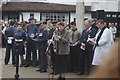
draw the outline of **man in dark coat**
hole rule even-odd
[[[88,38],[94,38],[97,32],[94,28],[91,27],[91,20],[87,20],[86,19],[85,24],[86,29],[84,31],[83,29],[82,35],[80,41],[82,53],[81,52],[80,63],[80,72],[76,74],[81,75],[82,75],[86,73],[87,74],[89,74],[92,63],[93,52],[92,54],[93,45],[92,45],[87,42]],[[86,71],[85,69],[86,67]]]

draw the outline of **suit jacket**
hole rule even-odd
[[[91,27],[88,31],[88,29],[83,30],[80,40],[80,43],[84,43],[86,46],[85,45],[85,50],[88,49],[92,49],[93,45],[92,45],[87,42],[88,38],[88,37],[93,38],[94,38],[97,32],[97,30]]]

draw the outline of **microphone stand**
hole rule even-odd
[[[49,51],[50,46],[54,40],[55,35],[56,33],[55,32],[57,31],[57,27],[56,29],[53,33],[52,38],[49,40],[47,49],[46,50],[45,54],[47,54]]]
[[[52,38],[49,40],[47,49],[46,50],[45,54],[47,54],[49,51],[50,46],[54,40],[54,38],[58,29],[57,27],[53,33]],[[48,80],[50,80],[50,76],[48,72]],[[52,74],[52,80],[53,80],[54,76],[54,74]],[[49,72],[50,71],[50,67],[48,67]]]

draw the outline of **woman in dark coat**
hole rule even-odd
[[[55,36],[56,41],[55,39],[53,46],[54,47],[54,51],[56,54],[55,61],[56,61],[55,65],[55,69],[54,72],[59,74],[59,76],[57,80],[65,80],[65,76],[68,71],[68,62],[69,48],[69,31],[65,29],[64,24],[65,23],[61,22],[59,23],[58,24],[58,29],[59,29],[57,33],[56,31],[56,38]]]

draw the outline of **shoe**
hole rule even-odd
[[[8,63],[5,63],[5,65],[8,65]]]
[[[52,75],[57,75],[57,73],[53,72],[49,73]]]
[[[36,67],[36,65],[31,65],[34,67]]]
[[[77,71],[75,70],[72,72],[77,73]]]
[[[88,72],[87,71],[85,75],[88,76],[89,76],[90,73]]]
[[[39,72],[42,70],[39,69],[35,71]]]
[[[29,65],[27,64],[25,65],[23,66],[25,67],[29,67]]]
[[[56,80],[62,80],[63,78],[62,77],[58,77],[58,79]]]
[[[14,64],[13,67],[16,67],[16,64]]]
[[[23,67],[24,65],[25,64],[20,64],[20,67]]]
[[[54,74],[54,72],[49,73],[52,74]]]
[[[84,75],[84,73],[82,72],[77,72],[77,75]]]
[[[67,80],[64,78],[62,78],[62,80]]]
[[[12,63],[12,65],[15,65],[15,63]]]
[[[39,66],[36,67],[39,68],[40,68],[40,64]]]
[[[47,70],[40,70],[40,74],[41,73],[47,72]]]

